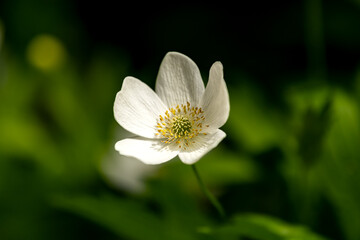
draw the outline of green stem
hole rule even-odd
[[[198,182],[200,187],[206,196],[217,210],[219,214],[223,219],[225,218],[225,214],[224,210],[222,206],[219,202],[214,196],[208,189],[205,185],[200,176],[195,164],[191,165]]]
[[[306,44],[308,59],[308,64],[309,78],[317,80],[325,80],[326,76],[326,60],[324,38],[323,27],[322,0],[305,0],[305,28]]]

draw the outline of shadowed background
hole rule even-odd
[[[360,4],[359,0],[257,1],[236,3],[143,5],[135,2],[122,3],[106,0],[99,2],[55,0],[2,0],[0,4],[0,239],[7,239],[237,239],[360,239],[360,188],[359,184],[360,154],[358,147],[360,140]],[[231,111],[229,120],[223,128],[228,137],[197,164],[204,181],[216,195],[233,221],[231,226],[219,223],[216,213],[200,190],[190,168],[176,159],[160,166],[146,166],[133,159],[126,159],[115,152],[113,147],[116,141],[129,135],[114,121],[112,109],[115,96],[126,76],[137,77],[153,88],[160,62],[168,51],[178,51],[196,61],[206,83],[211,63],[222,61],[230,96]]]

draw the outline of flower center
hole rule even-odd
[[[190,132],[191,134],[192,126],[192,125],[188,118],[185,116],[180,115],[178,116],[174,116],[172,120],[173,122],[171,128],[172,132],[178,137],[182,137],[187,136]]]
[[[156,126],[157,130],[156,135],[160,137],[166,139],[161,142],[169,144],[173,143],[186,150],[190,144],[195,143],[196,138],[199,134],[206,135],[208,134],[204,131],[203,127],[209,127],[209,125],[202,126],[205,119],[203,109],[196,107],[192,107],[188,101],[187,104],[178,105],[174,108],[172,107],[167,110],[164,115],[159,115]]]

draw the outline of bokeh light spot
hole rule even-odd
[[[53,70],[61,66],[64,61],[66,56],[65,49],[63,45],[60,40],[53,36],[45,34],[43,34],[35,37],[29,44],[27,50],[27,57],[30,63],[34,66],[42,70],[46,71]]]

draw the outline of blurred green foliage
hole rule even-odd
[[[0,240],[40,239],[237,239],[272,240],[307,239],[311,240],[334,239],[360,240],[360,149],[360,35],[358,26],[360,5],[358,1],[305,1],[297,3],[284,2],[272,12],[267,10],[270,3],[264,1],[259,6],[249,2],[240,7],[194,6],[166,6],[157,14],[149,14],[136,19],[122,8],[115,8],[109,1],[96,5],[82,1],[13,0],[0,2]],[[123,78],[131,74],[153,87],[160,61],[167,51],[181,51],[197,62],[206,82],[208,68],[213,61],[223,61],[231,102],[231,115],[223,128],[228,137],[197,164],[201,177],[223,205],[228,217],[223,222],[201,191],[190,167],[176,159],[147,171],[140,163],[135,169],[123,164],[122,159],[113,148],[115,142],[126,135],[113,118],[112,108],[116,93],[120,90]],[[115,163],[113,172],[130,178],[143,188],[124,187],[123,179],[110,176],[103,164],[110,159]],[[259,11],[259,17],[250,22],[252,10]],[[143,15],[147,12],[130,5],[129,10],[138,9]]]

